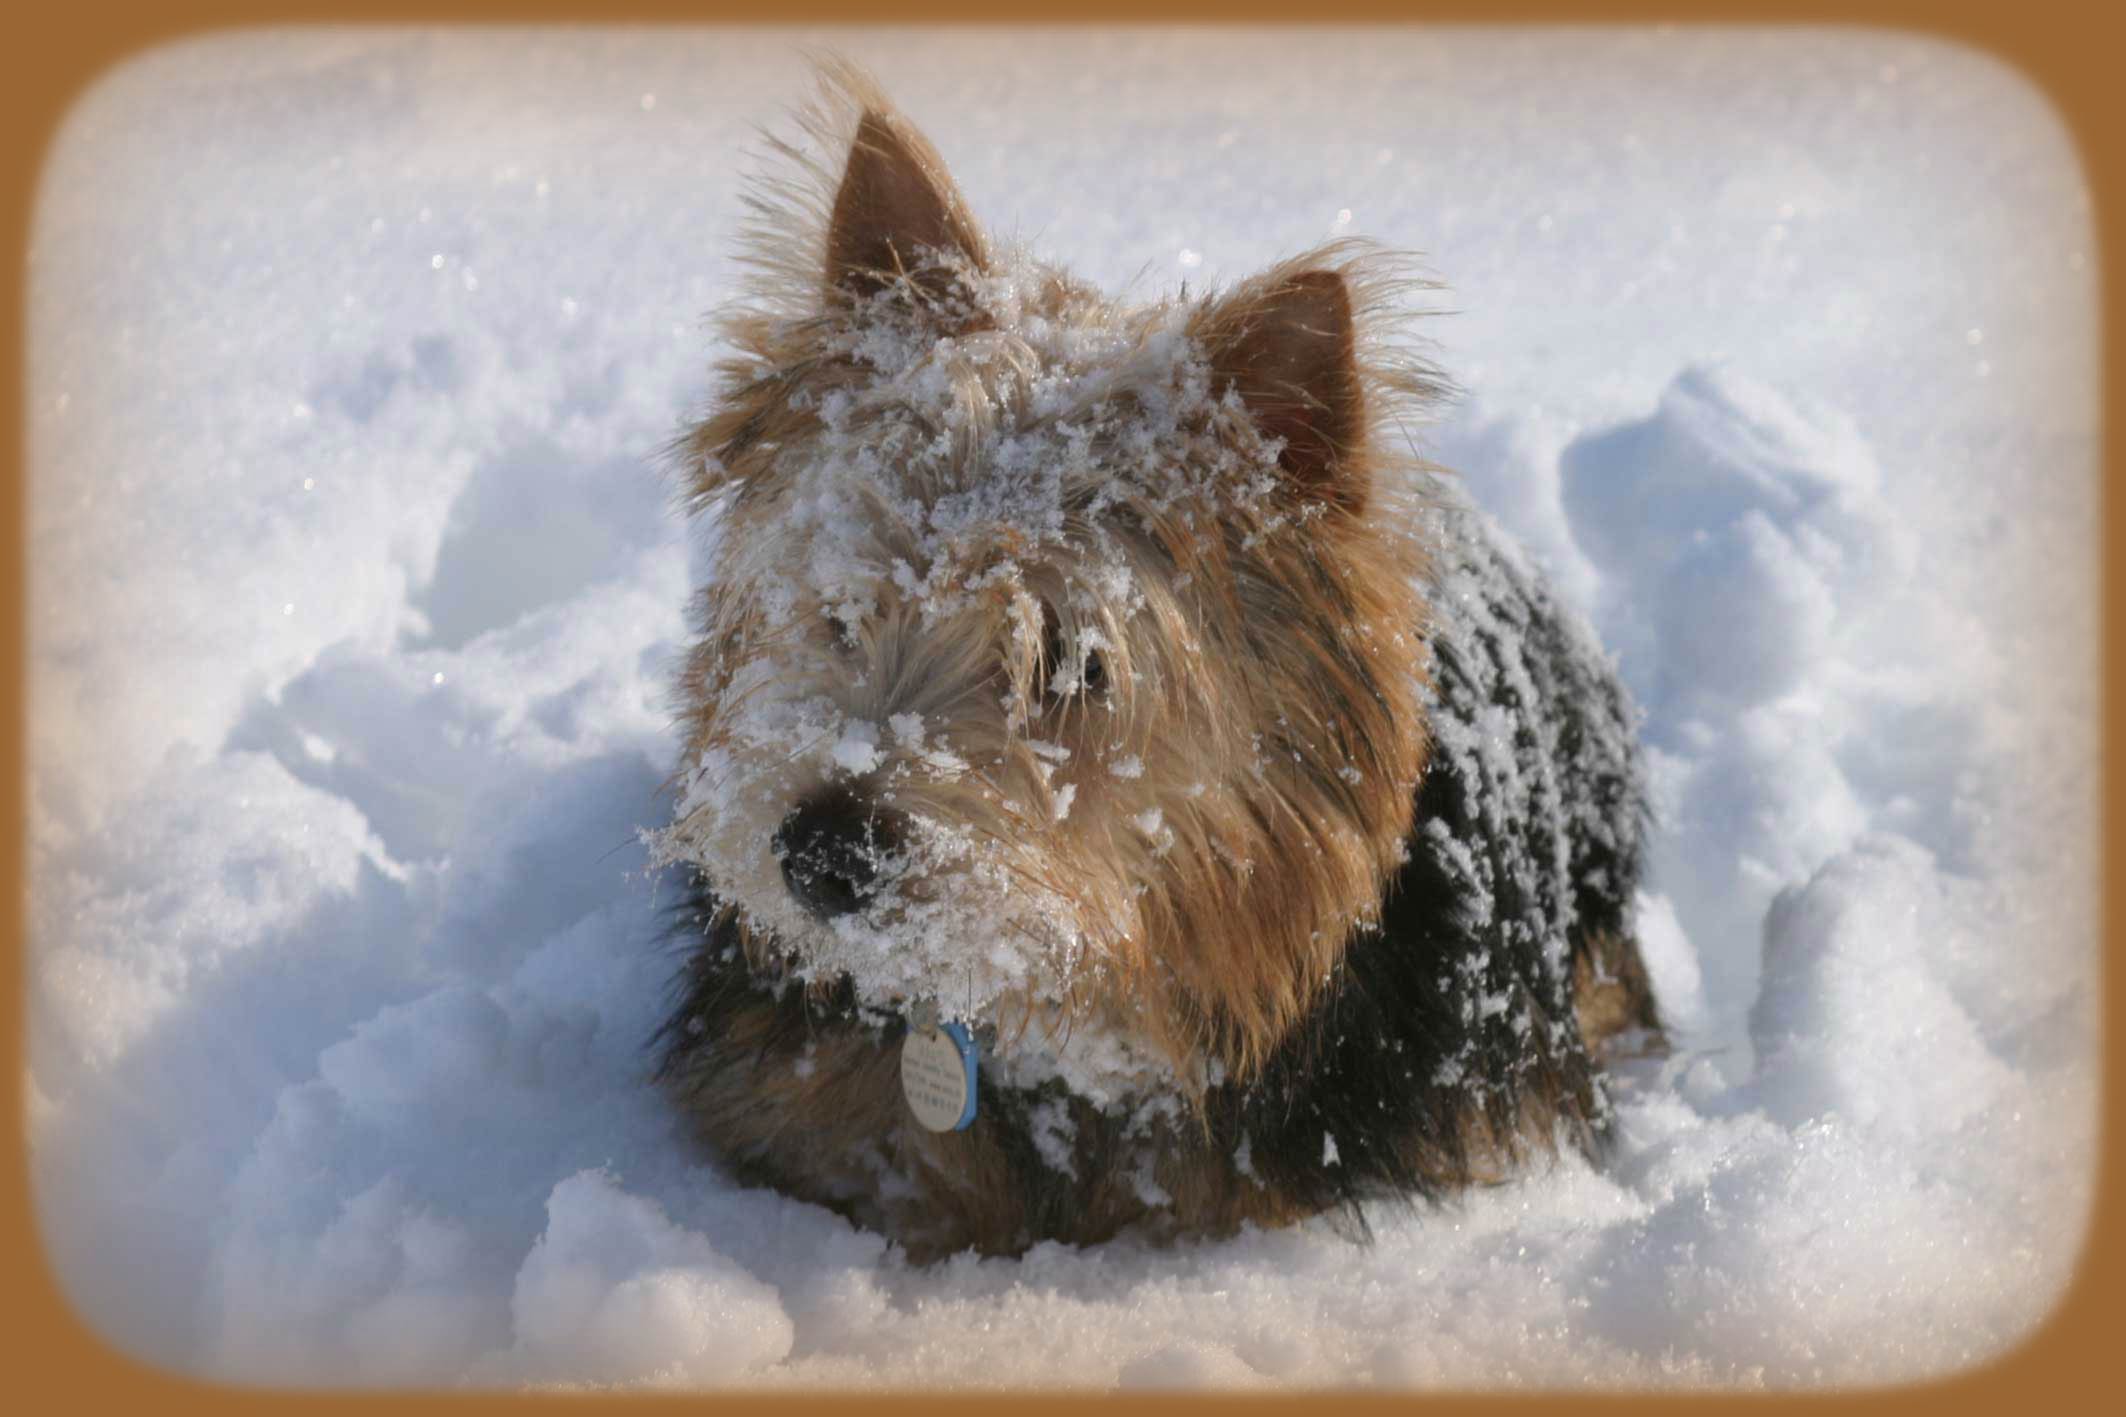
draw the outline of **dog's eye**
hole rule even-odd
[[[1044,641],[1038,677],[1038,690],[1044,694],[1053,693],[1065,697],[1082,695],[1092,699],[1104,696],[1108,681],[1103,657],[1097,648],[1087,648],[1082,664],[1077,662],[1055,611],[1044,606]]]
[[[1104,694],[1107,683],[1103,657],[1097,649],[1087,651],[1081,677],[1082,692],[1091,697],[1098,697]]]

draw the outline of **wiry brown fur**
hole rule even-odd
[[[1059,894],[1151,884],[1138,930],[1108,940],[1112,964],[1080,1010],[1136,1020],[1177,1063],[1207,1054],[1243,1074],[1305,1013],[1354,922],[1372,914],[1410,826],[1409,786],[1423,768],[1421,547],[1388,489],[1403,473],[1394,413],[1437,392],[1433,374],[1386,339],[1409,281],[1386,256],[1346,241],[1295,257],[1189,312],[1190,334],[1226,359],[1228,378],[1256,386],[1251,412],[1301,405],[1311,396],[1247,365],[1260,325],[1284,317],[1275,293],[1325,275],[1376,337],[1361,354],[1345,334],[1337,365],[1347,435],[1330,455],[1332,500],[1281,507],[1225,507],[1217,526],[1184,523],[1169,509],[1127,504],[1108,512],[1106,526],[1127,528],[1141,586],[1161,588],[1133,631],[1119,606],[1099,604],[1090,615],[1110,646],[1114,693],[1098,726],[1112,756],[1140,756],[1153,776],[1130,785],[1099,777],[1081,782],[1066,832],[1048,827],[1054,802],[1018,723],[990,722],[983,702],[964,718],[956,694],[975,699],[997,672],[988,624],[1016,624],[1004,670],[1023,693],[1042,645],[1036,602],[1066,607],[1067,563],[1031,568],[1024,584],[1000,584],[967,623],[942,630],[890,615],[868,657],[925,686],[906,695],[890,688],[868,704],[935,711],[964,728],[987,766],[980,783],[927,787],[924,801],[954,819],[987,819],[1000,837],[1020,833],[994,799],[1015,799],[1040,827],[1021,864]],[[784,493],[775,452],[817,435],[823,396],[867,384],[874,372],[824,339],[851,301],[809,261],[829,243],[787,240],[809,211],[825,210],[831,227],[871,220],[848,205],[775,187],[790,209],[755,207],[771,238],[755,237],[756,301],[727,317],[722,333],[738,353],[724,365],[720,406],[682,441],[691,502],[703,507],[729,491],[727,542],[770,541]],[[690,759],[716,741],[732,674],[763,647],[749,633],[750,603],[719,584],[696,607],[707,628],[680,681]],[[873,145],[887,132],[951,190],[931,150],[860,76],[838,69],[813,128]],[[979,449],[983,425],[1008,420],[1025,395],[1009,381],[1035,364],[1004,332],[965,329],[959,340],[1001,346],[995,365],[960,370],[971,428],[957,452]],[[1153,329],[1160,307],[1118,308],[1063,272],[1048,270],[1027,312],[1053,322]],[[1156,803],[1183,840],[1149,873],[1113,824]],[[1186,795],[1194,783],[1230,783],[1255,771],[1258,745],[1233,725],[1270,725],[1266,793]],[[1264,435],[1236,411],[1206,437],[1250,444]],[[1307,515],[1309,536],[1273,535],[1268,516]],[[917,498],[934,498],[967,475],[958,461]],[[1114,901],[1090,899],[1080,913],[1091,921],[1118,917]],[[1303,415],[1283,421],[1305,437]]]
[[[1440,380],[1394,337],[1413,281],[1393,259],[1355,242],[1322,246],[1191,305],[1118,306],[1062,271],[1020,260],[1006,296],[984,284],[998,262],[932,148],[855,70],[832,65],[804,145],[777,145],[789,173],[752,192],[752,292],[721,324],[730,348],[715,408],[676,445],[691,510],[719,509],[727,561],[693,607],[699,635],[679,681],[686,760],[790,778],[792,802],[826,779],[790,762],[750,763],[732,725],[753,699],[797,682],[854,720],[916,716],[961,768],[901,745],[858,786],[909,819],[970,828],[993,861],[1070,923],[1087,957],[1049,998],[1022,992],[997,1001],[991,1044],[1029,1027],[1119,1034],[1172,1070],[1175,1106],[1126,1114],[1055,1087],[984,1094],[990,1125],[940,1136],[911,1125],[899,1090],[896,1001],[854,999],[846,979],[814,974],[804,995],[775,982],[805,960],[803,944],[756,930],[738,902],[711,900],[666,1074],[708,1138],[739,1172],[839,1207],[923,1253],[1101,1239],[1130,1224],[1158,1233],[1227,1233],[1242,1223],[1283,1224],[1320,1208],[1331,1191],[1255,1178],[1243,1157],[1268,1108],[1321,1066],[1300,1031],[1346,1005],[1352,941],[1380,933],[1384,892],[1404,868],[1427,750],[1429,548],[1416,529],[1427,476],[1397,422],[1435,399]],[[859,497],[867,555],[910,572],[840,636],[824,598],[769,615],[753,581],[773,564],[792,489],[790,452],[828,436],[829,411],[866,435],[889,472]],[[1100,390],[1098,407],[1054,409],[1038,396],[1046,356],[1019,332],[1031,326],[1101,333],[1119,366],[1155,365],[1178,327],[1224,397],[1192,409],[1174,435],[1182,468],[1274,469],[1274,496],[1225,496],[1212,478],[1182,497],[1112,476],[1137,397],[1126,379]],[[1431,1193],[1495,1173],[1562,1124],[1586,1128],[1600,1107],[1591,1072],[1561,1063],[1480,1107],[1448,1102],[1411,1133],[1382,1138],[1379,1164],[1403,1189]],[[1035,543],[1007,519],[938,545],[925,512],[983,485],[994,440],[1084,418],[1092,428],[1059,538]],[[1654,1020],[1634,948],[1574,940],[1580,1016],[1539,1022],[1537,1048],[1584,1060],[1578,1034]],[[943,341],[944,413],[874,399],[880,368],[859,337],[869,328]],[[1028,1138],[1068,1116],[1068,1184],[1045,1180]],[[683,811],[671,838],[725,892],[702,825]],[[1043,691],[1089,672],[1091,646],[1104,657],[1105,693]],[[1128,595],[1080,571],[1095,551],[1127,570]],[[914,881],[911,897],[950,896],[954,880]]]

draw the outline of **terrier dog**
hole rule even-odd
[[[1442,1197],[1561,1142],[1598,1156],[1611,1118],[1597,1049],[1623,1035],[1656,1041],[1660,1022],[1630,926],[1646,816],[1627,697],[1592,637],[1430,466],[1399,450],[1444,383],[1402,340],[1398,302],[1414,283],[1391,256],[1348,242],[1309,252],[1216,295],[1128,306],[983,235],[930,144],[858,72],[830,65],[803,144],[777,144],[786,174],[753,193],[752,299],[727,313],[718,402],[675,446],[691,508],[721,537],[679,689],[685,740],[680,804],[656,851],[689,871],[683,998],[662,1037],[662,1078],[699,1134],[736,1176],[823,1204],[898,1240],[912,1258],[1100,1241],[1128,1228],[1154,1238],[1280,1225],[1382,1196]]]

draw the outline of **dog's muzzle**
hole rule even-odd
[[[862,911],[876,896],[883,868],[898,850],[902,839],[896,814],[851,792],[838,790],[805,803],[787,817],[773,837],[772,847],[791,895],[818,920],[825,921]]]

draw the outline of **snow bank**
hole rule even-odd
[[[2087,197],[2065,136],[2021,81],[1979,57],[1894,35],[1223,34],[841,35],[941,144],[976,207],[1108,284],[1232,278],[1339,229],[1427,247],[1464,313],[1431,327],[1469,397],[1448,424],[1413,432],[1593,617],[1642,703],[1662,812],[1640,928],[1680,1048],[1622,1076],[1620,1154],[1604,1173],[1568,1161],[1436,1211],[1377,1210],[1365,1247],[1321,1224],[1166,1250],[1118,1244],[913,1270],[884,1242],[816,1209],[736,1186],[689,1149],[645,1077],[673,963],[636,831],[670,818],[668,678],[689,580],[723,553],[713,532],[682,538],[648,465],[707,383],[699,315],[728,287],[734,153],[808,84],[787,36],[455,36],[294,31],[204,40],[137,60],[82,101],[54,150],[31,241],[31,1143],[42,1230],[68,1294],[117,1343],[163,1364],[224,1377],[301,1382],[807,1386],[1774,1385],[1895,1380],[1983,1360],[2037,1324],[2071,1266],[2093,1175],[2093,305]],[[1179,70],[1222,78],[1177,105]]]

